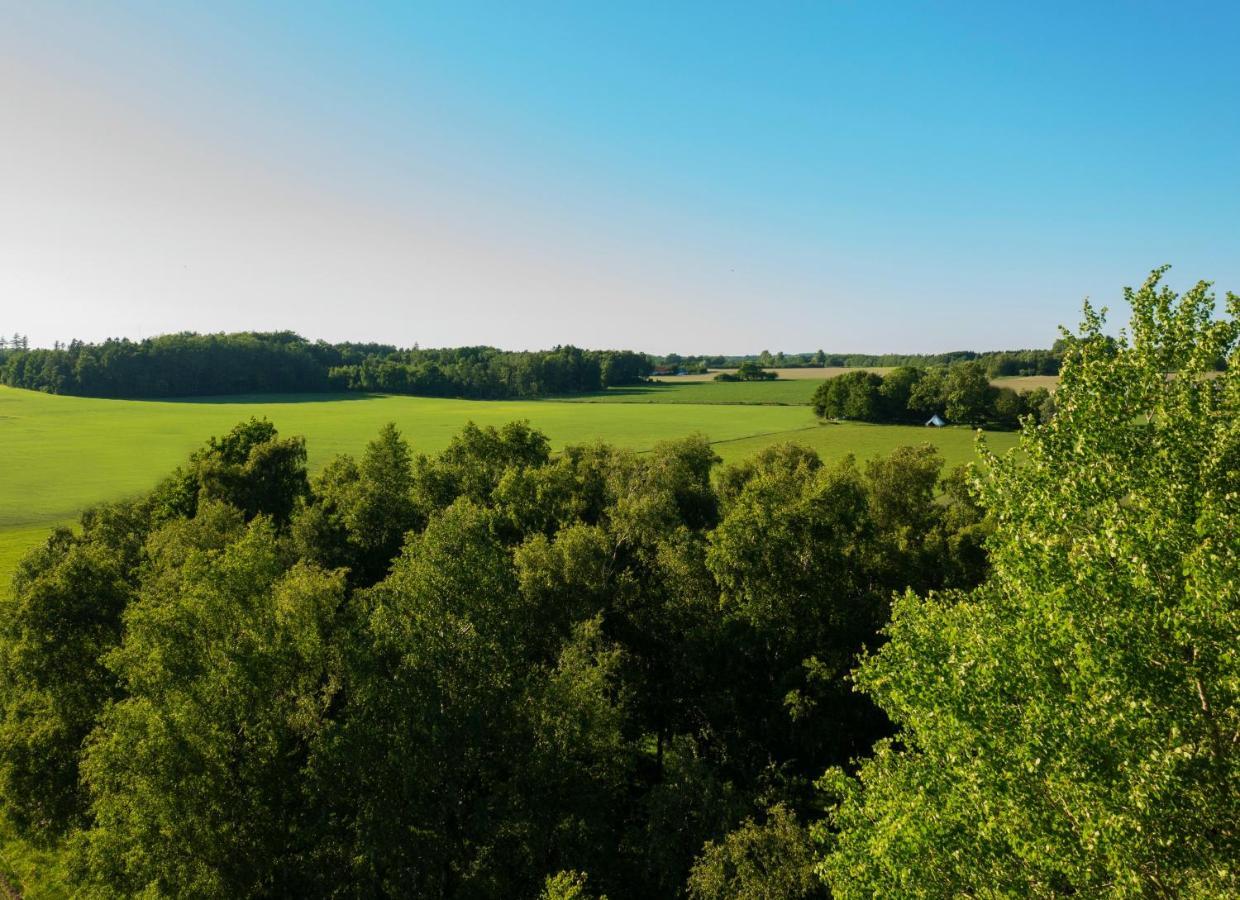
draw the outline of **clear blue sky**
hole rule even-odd
[[[1120,289],[1166,261],[1179,288],[1202,277],[1240,293],[1240,11],[1236,3],[338,3],[36,3],[0,1],[0,197],[0,332],[27,331],[36,342],[193,329],[292,328],[312,337],[533,348],[568,342],[663,352],[905,351],[1050,345],[1058,323],[1075,324],[1084,295],[1116,308]]]

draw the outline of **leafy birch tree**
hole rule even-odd
[[[1174,896],[1222,897],[1240,895],[1240,395],[1240,297],[1228,294],[1226,317],[1216,319],[1210,287],[1202,282],[1179,297],[1162,283],[1162,269],[1125,296],[1133,311],[1131,329],[1116,341],[1103,334],[1104,316],[1087,305],[1081,333],[1069,339],[1054,418],[1042,427],[1026,422],[1019,454],[990,461],[976,484],[997,525],[990,546],[992,575],[975,591],[902,597],[895,606],[886,644],[864,662],[854,678],[900,728],[896,739],[880,743],[855,779],[833,769],[819,783],[836,802],[830,820],[817,831],[826,853],[819,866],[835,897]]]

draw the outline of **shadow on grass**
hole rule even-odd
[[[620,396],[652,396],[669,391],[676,394],[678,385],[653,384],[608,388],[601,391],[560,394],[535,399],[556,400],[560,401],[567,400],[585,401],[605,399]]]
[[[226,404],[283,404],[373,400],[381,398],[386,395],[372,393],[350,392],[322,392],[318,393],[244,394],[182,397],[150,398],[140,398],[146,402],[156,402],[217,405]]]

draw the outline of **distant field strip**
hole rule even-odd
[[[761,405],[809,405],[821,381],[822,380],[778,380],[765,382],[659,381],[649,384],[611,389],[603,392],[562,398],[564,402],[588,403],[651,403]]]
[[[768,370],[776,372],[780,379],[795,380],[814,380],[819,381],[852,371],[869,371],[884,375],[894,367],[811,367],[795,368],[769,367]],[[736,368],[712,369],[704,374],[657,376],[657,381],[668,383],[687,383],[712,381],[717,373],[724,372],[735,372]]]
[[[1045,388],[1052,392],[1058,387],[1059,375],[1034,375],[1032,376],[1008,376],[992,379],[992,384],[1001,387],[1007,387],[1019,392],[1041,388]]]
[[[209,438],[254,415],[272,420],[284,435],[305,435],[312,471],[338,453],[358,453],[385,422],[394,421],[418,453],[440,451],[467,421],[490,426],[523,419],[548,434],[554,448],[600,440],[643,451],[658,442],[695,433],[706,434],[725,461],[736,461],[774,443],[791,440],[811,445],[827,458],[839,458],[850,453],[862,458],[888,452],[898,446],[929,441],[939,447],[950,466],[973,456],[973,432],[962,428],[931,429],[847,423],[820,425],[805,405],[778,405],[787,385],[776,383],[685,385],[657,389],[648,401],[621,391],[603,401],[467,401],[376,395],[248,397],[186,402],[104,400],[57,396],[0,387],[0,584],[5,590],[15,562],[56,524],[69,521],[89,505],[135,496],[147,490]],[[730,400],[676,400],[677,392],[720,390]],[[989,436],[997,450],[1014,444],[1013,435]]]
[[[599,403],[639,403],[777,405],[809,405],[819,385],[828,378],[847,372],[863,371],[855,369],[828,369],[778,370],[782,372],[831,372],[829,376],[796,376],[764,382],[714,382],[711,376],[680,376],[660,378],[649,384],[613,389],[602,392],[558,399],[568,402]],[[1058,383],[1058,376],[1014,376],[991,379],[993,385],[1022,391],[1045,387],[1053,391]],[[890,370],[868,369],[880,374]]]

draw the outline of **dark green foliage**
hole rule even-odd
[[[919,423],[937,414],[950,422],[1007,429],[1018,428],[1023,415],[1031,414],[1042,420],[1053,412],[1046,389],[1018,394],[1010,389],[993,387],[981,361],[960,362],[947,369],[926,370],[912,367],[900,367],[883,376],[865,371],[848,372],[823,382],[815,393],[812,404],[818,417],[882,423]]]
[[[121,639],[121,618],[132,593],[132,550],[112,535],[96,533],[88,524],[81,538],[61,529],[21,563],[14,581],[12,598],[0,605],[0,685],[4,699],[0,711],[0,791],[8,815],[22,831],[38,839],[53,839],[81,821],[86,802],[78,782],[79,752],[104,705],[117,694],[116,680],[101,660]]]
[[[409,448],[393,424],[389,423],[367,447],[360,464],[345,455],[334,460],[314,482],[311,500],[302,506],[293,521],[294,538],[301,556],[327,568],[346,567],[354,584],[369,585],[381,579],[403,543],[405,535],[419,519],[412,495],[413,475]]]
[[[861,421],[885,421],[888,417],[886,399],[881,392],[884,381],[881,376],[864,371],[846,373],[823,382],[814,395],[813,406],[817,415],[824,418],[851,419]]]
[[[170,334],[137,342],[114,338],[97,345],[74,341],[62,349],[37,349],[8,354],[0,371],[0,383],[48,392],[103,397],[157,397],[219,395],[240,393],[320,391],[328,388],[328,367],[370,348],[339,345],[313,344],[290,332],[258,333],[249,332],[232,334]]]
[[[759,363],[749,360],[742,361],[734,373],[721,372],[714,377],[714,381],[729,382],[758,381],[775,380],[778,376],[777,372],[768,371],[762,367],[771,363]]]
[[[82,759],[84,781],[90,792],[92,825],[78,840],[88,880],[128,895],[149,891],[176,896],[251,896],[275,891],[293,893],[305,879],[302,860],[308,815],[316,799],[301,792],[302,770],[314,741],[330,723],[325,716],[340,681],[335,625],[343,597],[343,577],[303,565],[286,568],[272,526],[263,518],[242,529],[236,521],[219,549],[182,549],[175,541],[152,559],[152,574],[126,615],[126,640],[104,660],[120,680],[125,696],[106,712]]]
[[[910,367],[918,368],[943,367],[973,361],[981,363],[990,377],[1041,375],[1058,375],[1063,353],[1061,345],[1057,343],[1052,350],[958,351],[936,354],[828,354],[821,350],[811,353],[778,353],[773,355],[766,351],[756,356],[713,356],[683,357],[674,353],[654,359],[655,363],[671,365],[691,371],[700,366],[717,368],[736,367],[746,362],[767,366],[776,365],[782,368],[828,367],[843,368]]]
[[[981,425],[994,418],[994,401],[998,391],[991,386],[985,370],[979,363],[972,362],[956,366],[949,370],[944,385],[944,412],[948,421],[977,425]]]
[[[488,347],[398,350],[391,345],[311,342],[291,332],[226,334],[181,333],[142,340],[110,339],[98,345],[74,341],[63,347],[30,350],[23,338],[10,349],[0,348],[0,383],[16,387],[83,396],[144,398],[290,392],[317,392],[338,389],[437,396],[499,399],[594,391],[613,386],[640,383],[652,366],[647,356],[629,351],[589,351],[569,346],[534,352],[507,352]]]
[[[877,709],[842,680],[864,644],[875,640],[894,590],[974,583],[981,570],[973,558],[952,559],[981,519],[966,501],[936,498],[939,461],[931,449],[904,451],[879,464],[825,466],[810,449],[785,444],[716,473],[718,458],[704,437],[685,438],[639,454],[602,445],[572,447],[553,457],[546,437],[523,423],[463,430],[441,455],[414,458],[396,429],[387,425],[359,458],[339,457],[308,482],[304,446],[252,420],[209,442],[142,502],[88,513],[79,535],[61,531],[24,563],[0,633],[0,806],[26,839],[66,843],[82,894],[102,896],[582,896],[639,897],[683,895],[698,856],[698,894],[712,872],[749,890],[803,885],[799,816],[815,816],[811,782],[824,763],[844,764],[890,728]],[[754,880],[752,861],[796,868]]]
[[[333,368],[330,373],[331,383],[338,388],[426,396],[504,399],[590,392],[613,386],[641,383],[652,369],[648,357],[629,351],[592,351],[566,346],[538,352],[507,352],[488,347],[471,347],[439,350],[417,349],[370,356],[359,363]]]
[[[304,438],[279,439],[271,422],[253,419],[238,426],[222,439],[212,439],[204,450],[191,458],[191,467],[199,488],[199,502],[213,500],[224,502],[241,510],[248,519],[261,514],[269,516],[282,524],[287,522],[296,503],[308,490]]]

